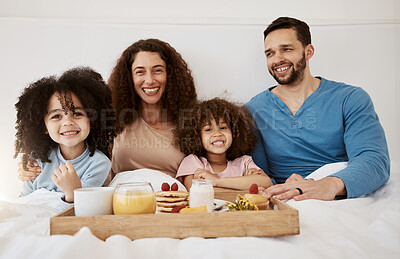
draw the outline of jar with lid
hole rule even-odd
[[[212,212],[214,209],[214,195],[213,182],[212,180],[204,179],[193,179],[192,181],[192,185],[190,190],[189,205],[191,207],[196,207],[205,205],[207,208],[207,212]]]

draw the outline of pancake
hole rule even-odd
[[[156,197],[174,197],[187,198],[189,197],[189,193],[185,191],[160,191],[156,192]]]
[[[172,212],[172,209],[174,208],[170,208],[158,207],[158,210],[162,212]]]
[[[156,192],[156,196],[157,206],[158,210],[164,212],[171,212],[173,208],[179,206],[184,205],[188,206],[188,201],[189,193],[185,191],[158,191],[160,192]]]
[[[156,201],[159,202],[157,201],[164,202],[174,202],[187,200],[187,198],[185,197],[157,197],[156,195]]]
[[[157,202],[157,206],[159,207],[168,208],[172,208],[177,206],[186,205],[188,204],[188,201],[184,200],[186,201],[169,202]]]

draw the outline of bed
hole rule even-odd
[[[131,240],[121,235],[114,235],[103,241],[95,237],[87,227],[81,228],[79,232],[72,236],[66,235],[50,235],[49,218],[65,208],[59,202],[60,194],[43,190],[39,190],[29,197],[20,198],[12,202],[0,201],[0,258],[186,258],[400,258],[400,174],[396,168],[392,168],[391,178],[383,187],[368,195],[355,199],[328,201],[309,200],[298,202],[291,200],[286,202],[299,211],[300,227],[300,234],[292,236],[268,237],[235,237],[213,238],[208,239],[196,237],[182,239],[162,238],[151,238]]]

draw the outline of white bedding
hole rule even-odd
[[[142,239],[132,241],[124,236],[118,235],[112,236],[105,241],[98,240],[87,228],[83,228],[73,236],[63,235],[49,236],[49,218],[62,208],[58,194],[43,190],[39,190],[30,196],[23,199],[18,199],[12,203],[0,201],[0,258],[158,258],[319,258],[400,258],[400,175],[398,171],[392,170],[392,174],[388,183],[374,193],[357,199],[341,200],[327,202],[323,201],[311,200],[296,202],[291,200],[287,203],[299,210],[300,222],[300,234],[295,236],[269,237],[236,237],[207,239],[195,237],[183,239],[160,238]],[[121,176],[121,181],[129,181],[133,178],[126,178]],[[143,170],[136,177],[142,177]],[[157,173],[152,173],[156,179]]]

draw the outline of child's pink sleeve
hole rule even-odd
[[[251,156],[248,155],[244,155],[243,158],[244,168],[245,166],[244,170],[250,169],[253,168],[260,169],[260,170],[262,169],[258,167],[254,162]]]
[[[195,171],[199,168],[204,169],[204,166],[201,160],[195,155],[191,154],[191,155],[185,157],[182,161],[178,169],[176,176],[176,178],[182,176],[193,175]]]

